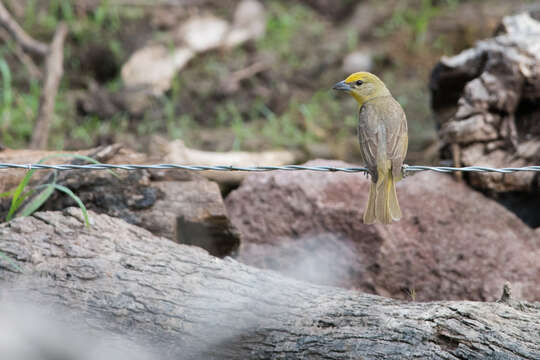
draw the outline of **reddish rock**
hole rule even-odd
[[[445,299],[493,300],[499,298],[504,281],[511,281],[514,296],[530,300],[540,300],[540,264],[535,259],[534,251],[538,251],[540,241],[537,234],[513,214],[494,201],[443,174],[425,172],[410,176],[398,183],[398,195],[404,216],[402,220],[388,226],[363,224],[362,215],[367,199],[369,179],[358,173],[283,172],[250,175],[238,190],[231,193],[226,201],[229,215],[244,237],[239,252],[239,260],[249,264],[285,272],[297,277],[320,283],[344,286],[395,298],[415,298],[423,301]],[[350,166],[342,162],[318,160],[307,164]],[[307,274],[302,268],[302,264],[311,262],[322,265]],[[329,239],[329,245],[321,245],[320,239]],[[336,239],[340,239],[344,245],[336,246]],[[317,276],[319,270],[321,282]]]

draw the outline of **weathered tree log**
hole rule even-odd
[[[504,296],[500,303],[462,302],[442,302],[422,303],[398,301],[341,289],[314,285],[286,278],[273,272],[255,269],[230,259],[222,260],[210,256],[201,249],[177,244],[154,236],[145,230],[108,216],[91,213],[92,227],[84,227],[79,209],[71,208],[63,212],[42,212],[0,226],[0,250],[11,259],[0,258],[0,293],[3,299],[13,298],[57,306],[64,310],[77,312],[92,329],[111,331],[139,344],[151,344],[167,359],[402,359],[410,358],[443,359],[540,359],[539,332],[540,303],[521,303]]]
[[[443,146],[442,158],[453,160],[455,166],[519,167],[538,163],[540,159],[540,53],[538,45],[540,34],[540,22],[526,13],[505,17],[495,37],[478,42],[476,46],[450,58],[443,57],[433,70],[431,78],[432,105],[440,130]],[[515,212],[532,227],[540,227],[540,177],[538,173],[523,172],[511,174],[494,173],[486,174],[471,173],[466,175],[466,180],[473,186],[489,193]]]

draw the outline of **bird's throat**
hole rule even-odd
[[[358,103],[360,107],[365,103],[375,98],[387,96],[391,96],[391,94],[387,88],[383,86],[383,88],[368,94],[361,94],[352,90],[349,94],[355,98],[355,99]]]

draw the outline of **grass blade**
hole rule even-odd
[[[85,222],[85,224],[88,228],[90,226],[89,221],[87,210],[84,204],[77,195],[76,195],[68,188],[64,186],[58,184],[54,184],[55,189],[56,189],[65,193],[71,197],[78,205],[82,211]]]
[[[55,183],[51,183],[46,185],[44,190],[35,198],[22,209],[19,216],[26,216],[30,215],[41,207],[46,200],[51,196],[55,189]]]
[[[26,174],[22,181],[19,184],[13,193],[13,197],[11,203],[10,208],[6,217],[6,221],[10,221],[22,202],[20,198],[23,192],[35,170],[29,170]]]
[[[5,197],[9,197],[13,195],[15,191],[16,190],[12,190],[2,193],[0,193],[0,198]]]

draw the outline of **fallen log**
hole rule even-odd
[[[41,212],[0,225],[0,251],[10,259],[0,258],[0,294],[2,299],[16,298],[46,304],[77,313],[92,330],[111,332],[138,344],[151,344],[164,358],[187,359],[398,359],[412,358],[445,359],[540,359],[540,344],[538,340],[540,303],[522,303],[510,298],[507,290],[499,303],[465,302],[448,301],[423,303],[399,301],[337,288],[313,285],[287,278],[273,272],[256,269],[229,259],[222,260],[211,256],[199,248],[182,245],[151,235],[148,231],[107,215],[90,214],[92,224],[90,228],[84,226],[79,208],[71,208],[63,212]]]

